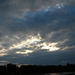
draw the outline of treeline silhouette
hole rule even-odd
[[[14,64],[0,65],[0,73],[5,73],[3,74],[11,73],[16,73],[17,75],[17,73],[21,74],[21,73],[25,74],[26,73],[48,73],[61,72],[75,72],[75,64],[68,64],[70,63],[66,64],[65,66],[61,65],[45,65],[47,66],[39,65],[24,65],[18,66],[15,64]],[[11,75],[12,75],[13,74],[11,74]]]

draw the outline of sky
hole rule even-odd
[[[27,64],[44,65],[54,65],[70,63],[74,64],[75,62],[75,0],[0,0],[0,65],[3,65],[8,63],[19,64]]]

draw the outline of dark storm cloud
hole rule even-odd
[[[71,54],[69,50],[68,51],[62,51],[60,50],[60,51],[52,52],[52,53],[47,53],[45,52],[44,54],[43,52],[36,52],[36,53],[33,53],[33,55],[30,58],[32,62],[34,62],[34,65],[36,62],[37,64],[45,64],[46,66],[47,64],[63,64],[64,60],[67,64],[69,61],[70,63],[75,62],[75,60],[74,60],[74,53],[73,52],[74,52],[74,49],[71,50]],[[71,59],[73,59],[72,61]],[[35,57],[35,56],[37,56]],[[38,58],[36,59],[36,58]],[[44,61],[44,60],[46,60]],[[41,61],[41,63],[40,62]],[[64,63],[64,64],[66,64]],[[60,58],[59,58],[60,57]],[[35,59],[35,60],[34,59]],[[41,61],[42,60],[42,61]]]
[[[72,9],[67,10],[62,8],[63,9],[59,9],[51,11],[50,10],[46,12],[44,11],[46,10],[39,11],[41,12],[33,13],[26,13],[28,14],[24,17],[25,19],[26,20],[20,19],[16,19],[16,22],[14,18],[14,23],[11,22],[10,24],[12,24],[7,27],[11,30],[10,31],[12,30],[13,31],[17,30],[15,31],[22,31],[26,30],[25,31],[30,30],[34,31],[32,30],[41,30],[42,28],[42,32],[44,30],[45,31],[46,29],[47,32],[50,31],[48,32],[52,31],[50,32],[59,30],[63,29],[66,30],[64,29],[69,29],[70,27],[74,27],[74,17],[73,19],[74,14],[73,16],[69,13],[71,10]],[[71,24],[73,25],[70,25]]]
[[[63,51],[59,50],[61,51],[49,52],[33,52],[35,53],[28,55],[30,56],[16,55],[10,55],[2,57],[1,56],[0,60],[6,59],[4,60],[9,62],[9,63],[14,62],[12,63],[25,64],[32,64],[43,65],[47,65],[58,64],[56,65],[61,64],[65,64],[69,62],[70,63],[74,63],[75,62],[74,58],[75,54],[74,55],[75,51],[74,49],[71,49],[71,52],[69,49],[65,51]],[[15,56],[16,56],[16,57],[15,58]],[[8,61],[8,60],[9,60],[10,61]],[[42,61],[41,62],[41,60],[42,60]]]
[[[10,62],[17,62],[21,64],[60,64],[64,62],[71,62],[69,63],[75,62],[74,57],[75,39],[75,0],[41,0],[0,0],[0,45],[0,49],[5,48],[6,51],[8,55],[4,56],[3,55],[0,59],[1,60],[9,61],[7,60],[10,59],[9,63]],[[51,52],[46,52],[49,50],[41,50],[41,52],[39,48],[38,49],[39,51],[34,51],[33,53],[29,53],[29,56],[24,55],[20,54],[16,54],[16,51],[21,51],[33,49],[37,46],[32,45],[30,45],[34,47],[32,48],[27,48],[13,49],[11,50],[7,48],[12,47],[14,47],[11,45],[15,44],[16,45],[20,43],[22,41],[26,41],[27,37],[27,35],[37,36],[38,32],[41,35],[42,41],[37,44],[40,44],[46,42],[52,43],[54,42],[58,42],[57,47],[61,48],[60,49],[59,51]],[[65,50],[66,48],[66,52]],[[71,59],[72,57],[72,61]],[[65,51],[62,51],[63,50]],[[42,60],[44,61],[41,61]]]
[[[68,0],[70,1],[64,0],[37,0],[39,1],[35,0],[30,0],[32,1],[28,0],[6,0],[8,1],[4,0],[1,0],[0,3],[0,7],[1,5],[0,11],[4,13],[5,15],[6,13],[6,17],[8,15],[13,17],[14,16],[19,16],[19,17],[23,16],[25,11],[36,11],[41,9],[46,8],[49,6],[54,5],[57,3],[65,3],[63,4],[70,6],[68,5],[73,6],[74,6],[74,2],[75,2],[74,0]]]

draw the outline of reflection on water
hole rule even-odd
[[[51,73],[39,74],[25,74],[28,75],[75,75],[75,72],[66,72],[64,73]]]
[[[22,74],[23,73],[16,74],[18,73],[13,73],[1,74],[0,75],[75,75],[75,72],[67,72],[65,73],[49,73],[41,74],[37,73],[33,74],[27,73],[26,74],[24,73]]]
[[[68,72],[64,73],[52,73],[40,74],[43,75],[75,75],[75,72]]]

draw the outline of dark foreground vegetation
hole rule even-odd
[[[11,75],[19,74],[23,75],[24,73],[24,75],[30,73],[48,73],[61,72],[75,72],[75,64],[68,64],[64,66],[60,65],[56,66],[57,65],[50,65],[46,66],[38,65],[21,65],[20,67],[14,64],[8,64],[6,65],[1,65],[0,68],[0,74],[4,74],[8,75],[6,74],[11,73]]]

